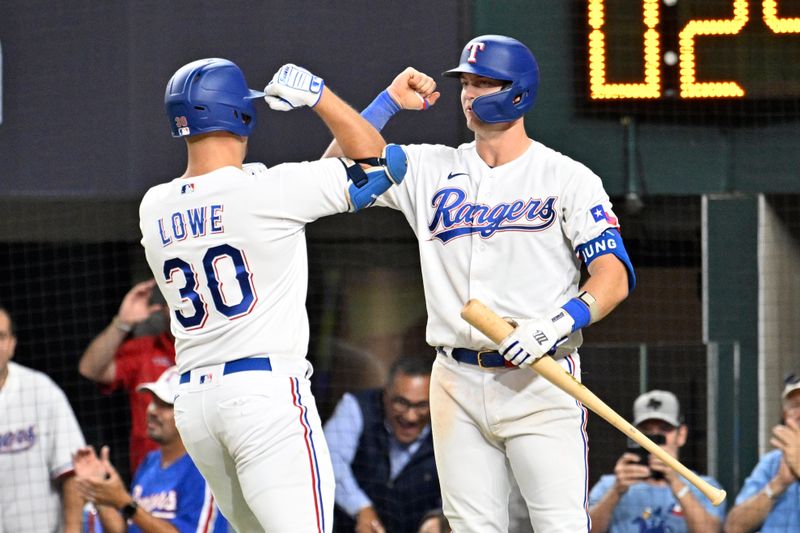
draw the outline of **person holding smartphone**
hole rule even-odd
[[[692,485],[675,471],[657,458],[647,453],[645,449],[629,447],[617,461],[613,474],[603,475],[590,492],[589,501],[592,533],[638,533],[642,531],[687,532],[720,532],[725,513],[724,504],[716,507]],[[675,458],[679,458],[679,450],[687,441],[688,429],[682,420],[679,401],[672,392],[660,390],[653,390],[639,396],[633,404],[634,425]],[[716,480],[707,476],[701,476],[716,487],[721,487]]]

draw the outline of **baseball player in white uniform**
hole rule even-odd
[[[10,314],[0,306],[0,478],[5,489],[0,495],[0,533],[79,533],[83,501],[76,487],[72,463],[72,452],[85,445],[83,434],[64,392],[45,374],[10,361],[16,348],[16,338]]]
[[[533,105],[539,80],[538,64],[528,48],[515,39],[487,34],[466,44],[458,66],[444,74],[460,78],[462,111],[476,140],[455,148],[439,145],[406,146],[409,168],[403,184],[380,197],[376,203],[402,211],[418,238],[428,315],[427,342],[436,348],[430,399],[435,453],[443,494],[444,510],[455,532],[506,532],[508,525],[509,476],[513,474],[526,501],[536,533],[589,531],[586,414],[582,405],[533,372],[522,369],[549,352],[574,377],[580,380],[581,329],[607,315],[632,289],[636,280],[618,229],[619,225],[601,180],[586,167],[526,136],[522,115]],[[379,129],[400,109],[424,109],[439,96],[431,78],[409,67],[361,113]],[[463,304],[475,297],[514,323],[514,331],[499,347],[459,317]],[[586,265],[590,276],[579,289],[581,261]],[[334,144],[326,155],[338,153]]]
[[[361,209],[405,174],[406,159],[401,147],[387,146],[378,132],[326,87],[322,79],[295,65],[283,65],[263,92],[249,90],[241,70],[228,60],[212,58],[191,62],[177,71],[167,85],[165,103],[174,136],[187,139],[188,167],[183,176],[148,190],[140,205],[140,227],[147,260],[171,311],[171,328],[176,340],[176,361],[182,382],[174,405],[176,424],[189,454],[209,484],[223,513],[237,531],[289,533],[330,532],[335,480],[309,381],[312,369],[305,357],[310,334],[305,306],[308,275],[304,225],[322,216]],[[243,164],[248,138],[256,122],[253,100],[264,96],[272,109],[287,110],[304,106],[312,107],[334,133],[348,157],[369,163],[366,171],[349,159],[284,164],[268,169],[262,164]]]

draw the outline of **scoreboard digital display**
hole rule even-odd
[[[674,110],[685,105],[694,110],[717,109],[711,102],[792,103],[795,110],[800,99],[800,0],[584,0],[583,67],[585,94],[588,105],[623,110],[648,109],[647,102],[672,104]]]

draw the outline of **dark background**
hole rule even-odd
[[[203,57],[224,57],[240,64],[252,88],[261,89],[285,61],[308,68],[359,110],[409,64],[436,77],[444,96],[430,112],[398,114],[383,132],[388,140],[401,143],[427,142],[454,145],[469,139],[458,105],[458,83],[439,74],[456,64],[462,47],[473,34],[497,33],[512,35],[531,47],[541,67],[541,81],[536,105],[525,121],[530,136],[586,164],[600,176],[613,200],[639,281],[636,291],[607,320],[587,330],[583,361],[586,385],[622,415],[629,418],[632,401],[642,388],[664,387],[677,392],[690,426],[690,445],[684,449],[686,464],[702,471],[708,467],[706,443],[709,405],[739,413],[728,421],[726,436],[737,432],[730,458],[717,458],[731,497],[757,458],[757,282],[756,202],[760,193],[775,193],[768,199],[797,241],[800,206],[800,101],[792,99],[708,118],[708,108],[640,105],[619,109],[598,108],[586,99],[584,0],[395,2],[341,1],[162,1],[124,2],[13,0],[0,2],[0,49],[2,53],[2,122],[0,126],[0,302],[9,307],[18,325],[18,362],[46,371],[66,390],[90,443],[111,443],[116,463],[123,465],[127,441],[126,399],[121,394],[106,398],[77,374],[77,362],[86,344],[111,320],[130,285],[149,276],[139,242],[137,205],[146,188],[179,175],[186,164],[182,140],[172,139],[163,109],[163,86],[182,64]],[[424,311],[415,238],[399,213],[374,208],[355,217],[335,216],[309,225],[311,347],[308,356],[316,364],[315,393],[323,415],[329,413],[344,388],[367,384],[353,377],[383,370],[379,362],[398,353],[424,350]],[[318,158],[331,138],[323,125],[309,109],[279,114],[259,101],[259,124],[250,142],[249,160],[271,164]],[[740,343],[743,391],[710,398],[708,384],[717,380],[707,365],[710,344]],[[598,418],[591,416],[591,482],[610,469],[626,443],[624,437]],[[721,18],[729,17],[731,1],[680,0],[682,6],[708,5]],[[717,220],[706,206],[729,200],[737,202],[728,219]],[[640,10],[641,0],[608,0],[609,9]],[[800,1],[779,1],[782,17],[800,16]],[[750,25],[759,22],[760,2],[750,0]],[[714,324],[723,324],[726,334],[715,334]]]
[[[100,2],[73,0],[62,2],[10,0],[0,3],[0,40],[3,56],[3,123],[0,127],[1,196],[33,196],[138,198],[148,187],[179,175],[184,166],[182,140],[172,140],[162,106],[166,80],[182,65],[202,57],[224,57],[240,65],[252,88],[262,89],[281,65],[293,61],[325,79],[328,86],[360,110],[408,64],[435,74],[456,63],[466,35],[466,5],[454,0],[435,2],[308,1],[275,2],[235,1]],[[290,113],[271,112],[262,100],[258,105],[260,124],[250,143],[250,159],[271,165],[285,161],[305,160],[319,156],[331,138],[322,123],[307,110]],[[448,98],[435,112],[422,117],[402,117],[390,127],[405,132],[401,141],[457,143],[461,135],[457,127],[458,99]],[[456,80],[444,84],[451,96],[459,89]],[[404,123],[414,121],[414,128],[404,127]]]

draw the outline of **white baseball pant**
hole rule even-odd
[[[331,533],[335,483],[329,453],[308,378],[311,372],[310,364],[304,359],[278,360],[271,358],[272,371],[254,370],[224,374],[224,364],[192,369],[189,382],[181,384],[175,404],[176,424],[189,454],[208,483],[221,511],[235,529],[240,532]]]
[[[455,533],[504,533],[508,530],[509,476],[514,476],[525,499],[534,529],[538,533],[576,533],[589,530],[587,440],[585,429],[587,411],[577,401],[530,370],[522,368],[482,369],[475,365],[460,363],[440,353],[433,364],[430,399],[435,455],[442,491],[444,511]],[[580,380],[580,367],[577,355],[571,355],[558,362]]]

